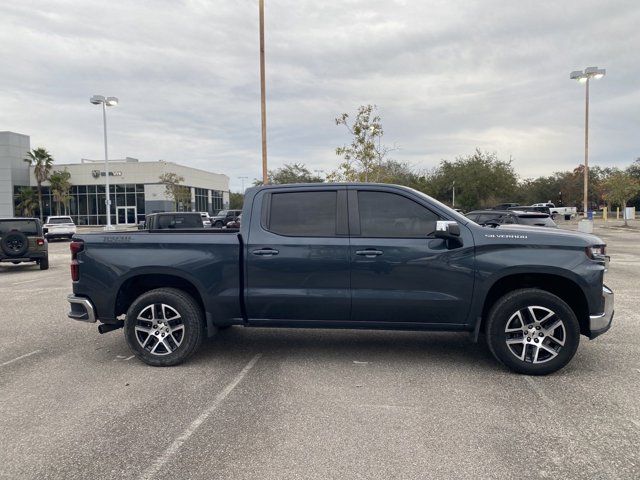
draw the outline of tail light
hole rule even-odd
[[[77,259],[77,254],[84,250],[84,242],[77,240],[75,240],[70,243],[71,259],[71,266],[70,264],[71,272],[71,277],[74,282],[79,280],[79,263]]]
[[[45,244],[45,240],[42,238],[37,238],[36,241],[37,246],[43,246]]]

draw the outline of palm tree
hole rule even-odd
[[[24,187],[19,190],[18,197],[18,203],[17,207],[23,216],[28,217],[33,216],[34,210],[38,207],[38,202],[35,191],[30,187]]]
[[[48,179],[52,168],[53,158],[49,152],[45,148],[40,147],[29,152],[23,160],[33,166],[34,166],[34,174],[37,182],[38,200],[40,219],[43,220],[42,195],[42,183]]]
[[[70,179],[70,174],[66,169],[62,171],[55,171],[50,175],[49,179],[51,191],[54,200],[56,204],[57,215],[60,215],[60,202],[65,206],[65,215],[68,201],[70,197],[69,193],[71,186],[69,179]]]

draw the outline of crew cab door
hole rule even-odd
[[[461,235],[459,245],[434,237],[437,220],[448,220],[429,207],[425,198],[413,195],[405,190],[377,186],[372,188],[362,187],[349,187],[349,204],[352,307],[351,320],[355,322],[393,322],[396,326],[402,322],[408,327],[417,323],[450,325],[466,323],[472,295],[474,278],[474,251],[471,233],[464,225],[460,225]]]
[[[245,301],[249,323],[279,323],[295,321],[348,321],[350,312],[349,257],[346,187],[307,187],[302,188],[288,187],[265,189],[258,193],[253,204],[246,253],[246,294]]]

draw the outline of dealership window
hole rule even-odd
[[[223,192],[221,191],[215,190],[211,190],[212,203],[211,208],[211,213],[215,214],[224,208],[223,201]]]
[[[195,211],[202,212],[208,212],[208,190],[200,188],[195,188]]]

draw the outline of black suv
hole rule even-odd
[[[35,262],[39,265],[41,270],[47,270],[49,267],[48,252],[48,244],[43,235],[42,225],[40,220],[35,218],[0,218],[0,262],[9,262],[17,264],[24,262]]]
[[[548,214],[539,212],[511,210],[479,210],[468,212],[465,216],[476,223],[483,226],[493,226],[509,224],[520,224],[532,226],[557,227],[557,225]]]
[[[221,228],[231,221],[235,221],[242,212],[242,210],[220,210],[215,216],[211,217],[211,226],[217,228]]]

